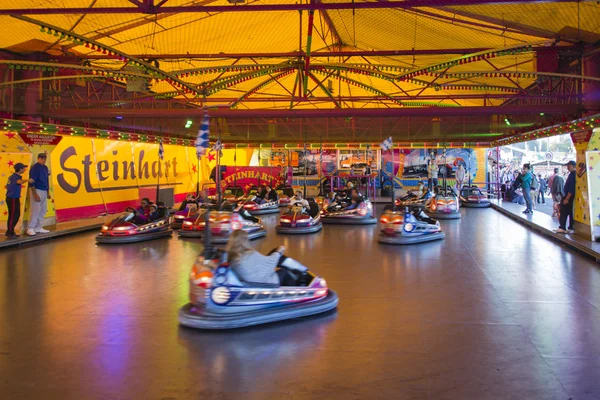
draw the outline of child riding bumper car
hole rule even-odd
[[[405,245],[406,244],[413,244],[443,239],[445,238],[445,234],[441,230],[439,222],[426,216],[420,208],[414,208],[412,212],[407,209],[402,211],[391,208],[385,210],[380,219],[381,232],[377,241],[381,243]]]
[[[261,272],[267,270],[273,279],[267,279],[269,283],[256,283],[245,280],[244,270],[239,269],[235,259],[227,262],[231,253],[210,249],[199,257],[190,274],[190,302],[182,307],[179,312],[179,323],[186,327],[217,330],[238,328],[302,317],[325,312],[334,309],[338,303],[337,294],[328,288],[326,281],[305,268],[286,267],[278,261],[284,257],[281,250],[277,250],[268,256],[250,254],[251,261],[264,259],[267,264],[251,265]],[[237,237],[233,236],[232,241],[237,241]]]
[[[426,214],[435,219],[441,219],[443,220],[458,219],[462,217],[459,211],[459,201],[454,191],[450,187],[443,188],[439,187],[436,191],[435,197],[433,197],[426,208]]]
[[[463,187],[460,192],[460,202],[463,207],[474,208],[486,208],[491,206],[489,199],[485,196],[477,186],[474,185],[469,187]]]
[[[308,207],[302,204],[296,203],[291,204],[289,210],[280,217],[279,224],[275,228],[277,233],[284,234],[297,234],[316,233],[322,229],[321,217],[318,205],[313,199],[308,199]]]
[[[244,210],[238,207],[235,211],[211,211],[209,215],[209,226],[211,243],[216,244],[227,243],[232,232],[239,229],[246,231],[250,239],[254,239],[266,236],[267,232],[259,219],[250,215]],[[205,235],[206,222],[204,213],[196,217],[188,219],[183,222],[182,227],[178,232],[180,237],[192,237],[199,238]]]
[[[138,242],[171,236],[173,232],[169,225],[169,213],[167,209],[163,207],[159,207],[154,215],[149,218],[145,217],[135,210],[131,208],[109,223],[102,226],[101,231],[96,237],[96,242],[109,244],[122,243],[131,243]]]

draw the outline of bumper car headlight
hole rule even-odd
[[[186,218],[184,216],[176,215],[174,218],[178,220],[182,220]]]
[[[407,232],[411,232],[415,229],[415,225],[411,223],[408,223],[404,224],[404,230]]]
[[[183,225],[188,226],[192,226],[193,224],[193,222],[189,221],[185,221],[184,220]]]
[[[115,227],[114,230],[117,231],[127,231],[131,229],[133,227],[126,226],[123,226],[119,227]]]
[[[106,231],[110,228],[108,226],[104,225],[103,227],[102,225],[102,230],[105,231]]]
[[[211,298],[213,302],[220,305],[225,304],[230,300],[231,293],[230,293],[229,289],[223,286],[221,286],[212,290],[211,294]]]

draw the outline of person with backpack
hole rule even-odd
[[[521,177],[521,186],[526,204],[526,209],[522,212],[525,214],[532,214],[533,212],[532,208],[531,189],[533,179],[533,175],[530,171],[530,164],[523,164],[523,171]]]

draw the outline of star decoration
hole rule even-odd
[[[216,157],[216,153],[210,152],[208,154],[208,160],[209,162],[214,161],[215,161]]]
[[[11,139],[15,138],[16,134],[11,132],[9,132],[4,135],[9,138],[10,139]]]
[[[5,200],[0,200],[0,206],[6,205],[5,204]]]
[[[193,173],[196,173],[197,172],[196,165],[193,165],[192,168]]]
[[[26,151],[25,150],[25,147],[23,146],[17,146],[17,149],[22,152]]]
[[[11,160],[9,160],[7,164],[8,164],[9,167],[12,167],[14,164],[15,163]]]
[[[3,211],[5,212],[2,214],[6,216],[8,213],[7,211]]]

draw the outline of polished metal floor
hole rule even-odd
[[[555,244],[491,209],[463,210],[463,220],[443,222],[447,240],[409,247],[377,245],[375,227],[329,226],[314,236],[286,237],[274,234],[276,215],[264,219],[271,225],[268,237],[254,242],[264,252],[283,242],[289,253],[324,276],[341,297],[337,313],[231,332],[200,332],[177,327],[177,309],[187,301],[187,274],[201,244],[193,240],[168,239],[139,244],[97,247],[92,232],[0,253],[0,399],[111,399],[176,400],[191,399],[540,399],[579,400],[600,399],[600,269],[597,263]]]

